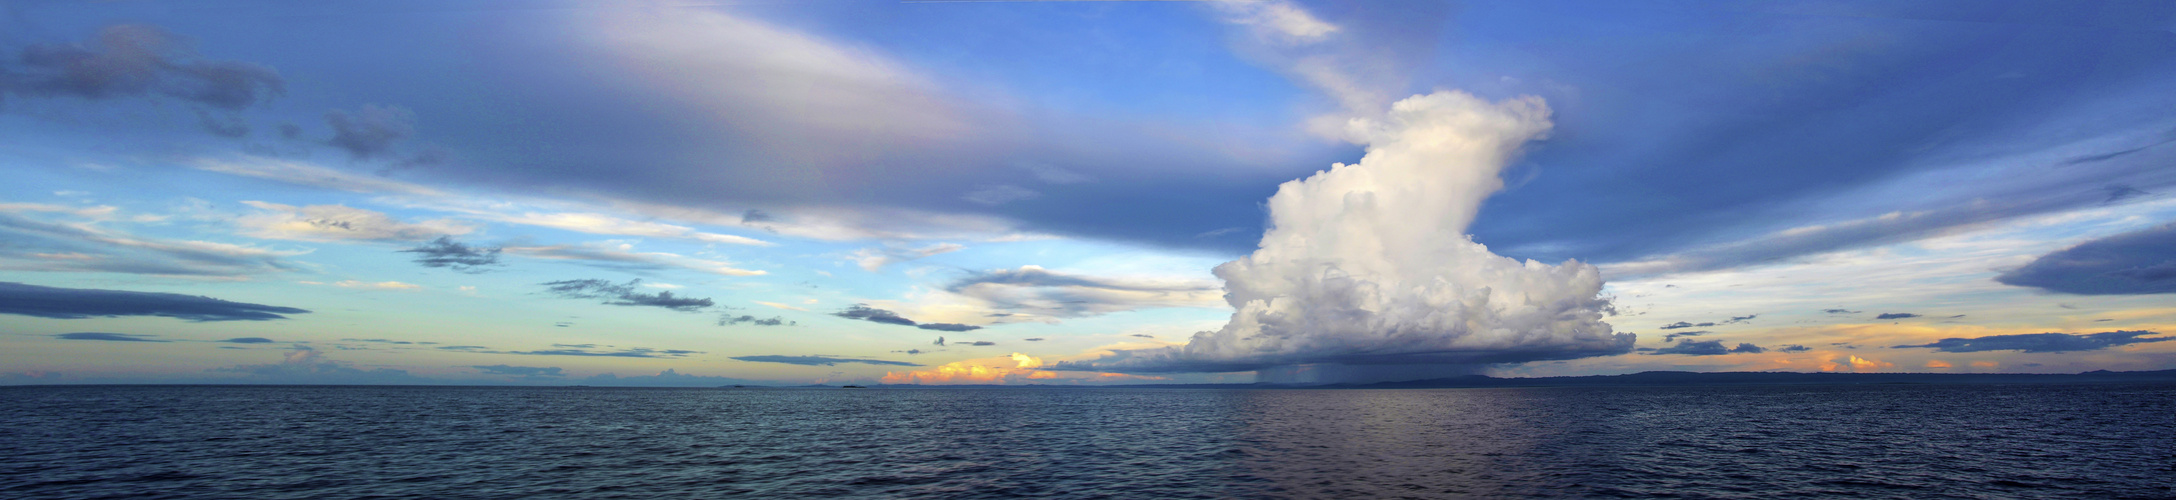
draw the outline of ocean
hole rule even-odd
[[[2176,498],[2176,384],[2086,385],[1838,385],[1359,390],[982,388],[964,389],[689,389],[449,387],[114,386],[0,387],[0,498],[691,498],[746,497],[1001,498],[1387,498],[1658,497],[1691,498]]]

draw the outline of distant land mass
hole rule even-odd
[[[2176,369],[2169,370],[2120,372],[2101,370],[2072,374],[1975,373],[1843,373],[1654,371],[1617,375],[1502,378],[1479,375],[1421,380],[1356,384],[1342,383],[1316,384],[1148,384],[1101,386],[1035,385],[884,385],[874,387],[953,387],[1038,387],[1212,389],[1389,389],[1647,386],[1752,385],[1873,384],[2079,384],[2102,383],[2176,383]]]

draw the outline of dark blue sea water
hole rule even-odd
[[[2176,498],[2176,385],[1813,386],[1395,390],[875,389],[669,389],[330,387],[0,387],[0,498],[503,498],[936,497],[942,498],[1531,497]]]

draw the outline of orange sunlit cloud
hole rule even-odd
[[[1930,360],[1924,365],[1928,368],[1950,368],[1954,365],[1945,361],[1939,360]]]
[[[1018,353],[1006,357],[975,359],[949,363],[926,370],[887,373],[881,380],[884,384],[1000,384],[1035,381],[1131,380],[1164,380],[1163,377],[1141,376],[1113,373],[1086,373],[1039,370],[1045,363],[1039,358]]]
[[[1976,361],[1970,363],[1970,366],[1980,368],[1994,368],[2000,365],[1998,362],[1990,361]]]

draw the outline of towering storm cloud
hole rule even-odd
[[[1596,267],[1573,260],[1554,265],[1497,256],[1465,233],[1485,199],[1505,185],[1498,175],[1528,141],[1544,137],[1551,128],[1549,108],[1538,98],[1524,97],[1493,103],[1462,92],[1442,91],[1400,100],[1382,117],[1347,121],[1347,138],[1366,145],[1366,154],[1357,164],[1338,164],[1305,179],[1284,183],[1268,202],[1271,225],[1255,253],[1215,268],[1237,313],[1223,329],[1197,333],[1185,346],[1120,352],[1079,364],[1099,370],[1135,372],[1281,370],[1297,365],[1462,365],[1570,358],[1628,352],[1635,336],[1615,333],[1602,319],[1611,304],[1599,295],[1604,284]]]

